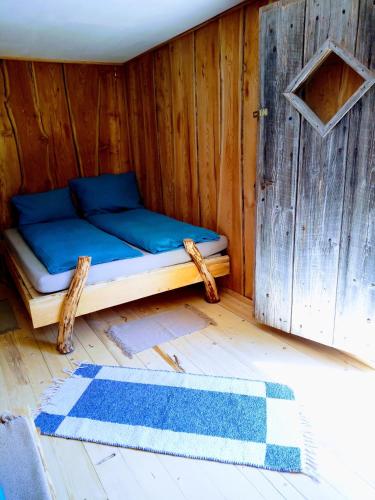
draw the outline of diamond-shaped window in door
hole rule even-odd
[[[324,137],[372,86],[375,82],[375,75],[351,54],[328,39],[285,90],[284,95],[311,125]]]

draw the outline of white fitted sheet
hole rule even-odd
[[[183,248],[157,254],[152,254],[139,249],[143,255],[135,258],[119,260],[91,266],[88,277],[87,284],[93,284],[101,282],[110,281],[123,277],[191,261],[189,256]],[[52,293],[68,288],[72,278],[74,270],[64,272],[56,274],[50,274],[46,268],[29,247],[16,228],[12,228],[4,232],[5,239],[16,255],[23,269],[34,288],[41,293]],[[219,240],[196,244],[204,257],[211,256],[222,253],[227,247],[227,238],[221,235]]]

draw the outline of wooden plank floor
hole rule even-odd
[[[24,308],[15,292],[6,286],[0,286],[0,299],[6,297],[12,301],[21,329],[0,336],[0,410],[20,411],[28,407],[35,409],[42,391],[50,384],[52,377],[64,377],[63,368],[73,368],[76,361],[88,361],[94,363],[186,371],[197,373],[246,377],[286,383],[294,388],[313,424],[319,449],[318,460],[321,479],[320,485],[300,474],[284,474],[251,468],[193,460],[70,440],[42,437],[43,449],[58,499],[119,499],[188,500],[296,499],[375,499],[374,435],[375,409],[374,401],[375,371],[337,351],[273,331],[243,318],[248,314],[247,305],[228,293],[224,294],[220,304],[210,305],[203,301],[200,288],[192,288],[164,294],[85,316],[77,320],[75,330],[75,352],[67,356],[59,355],[55,349],[56,326],[33,330]],[[106,336],[105,331],[110,325],[168,309],[182,303],[189,303],[203,311],[216,321],[217,325],[146,351],[129,360]]]

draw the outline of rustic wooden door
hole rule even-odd
[[[255,296],[255,315],[259,321],[288,332],[348,351],[375,363],[375,88],[374,84],[375,54],[373,47],[375,32],[375,5],[373,0],[292,0],[277,2],[262,9],[260,23],[260,107],[268,110],[261,114],[258,150]]]

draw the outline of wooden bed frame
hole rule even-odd
[[[68,290],[46,294],[41,294],[32,286],[15,254],[9,246],[5,245],[5,258],[10,272],[30,315],[34,329],[59,322],[57,345],[58,352],[65,354],[73,350],[72,336],[75,317],[135,300],[144,297],[196,283],[204,282],[206,293],[206,301],[211,302],[220,301],[214,278],[228,275],[230,271],[229,255],[215,257],[203,258],[195,244],[192,240],[184,240],[184,245],[186,250],[192,258],[192,262],[170,266],[105,282],[84,286],[89,272],[91,257],[80,257],[72,281]]]

